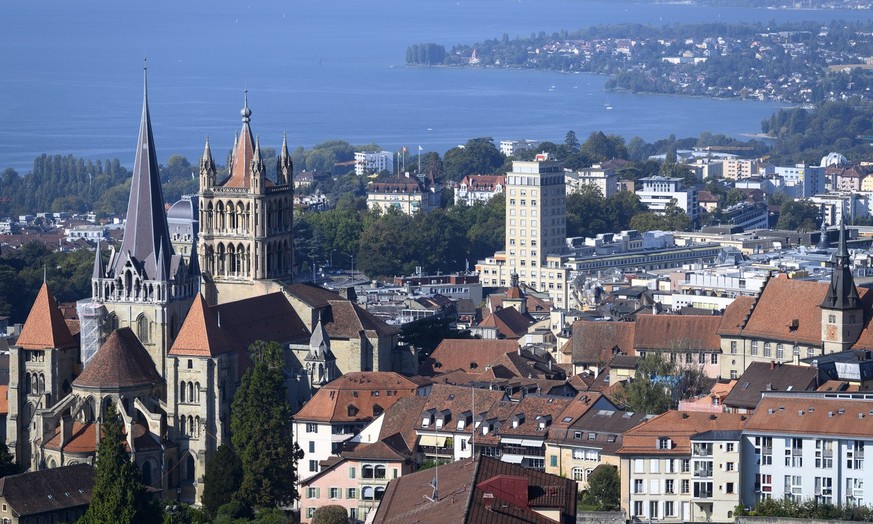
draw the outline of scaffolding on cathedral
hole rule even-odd
[[[85,365],[98,350],[104,341],[106,333],[105,325],[108,318],[108,314],[104,305],[90,298],[78,301],[76,306],[77,312],[80,322],[80,336],[81,358],[82,364]]]

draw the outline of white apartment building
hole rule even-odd
[[[778,499],[789,497],[799,501],[814,499],[820,503],[861,505],[868,504],[873,500],[873,469],[869,460],[865,462],[865,448],[873,450],[873,395],[860,393],[823,394],[804,393],[763,392],[763,398],[749,420],[743,433],[742,500],[746,506],[768,498]]]
[[[539,146],[540,141],[525,139],[527,140],[502,140],[499,145],[500,152],[508,157],[513,155],[519,151],[533,149]]]
[[[501,257],[494,257],[478,263],[476,268],[483,276],[483,283],[492,280],[499,282],[499,286],[509,286],[511,273],[517,274],[520,280],[540,292],[548,293],[554,306],[563,309],[568,308],[569,298],[567,285],[568,269],[564,267],[565,260],[566,222],[565,181],[563,169],[560,163],[549,159],[547,154],[541,154],[533,161],[514,161],[512,170],[506,176],[506,211],[505,250]]]
[[[503,193],[505,182],[505,175],[467,175],[455,188],[454,201],[457,206],[462,203],[472,207],[477,202],[489,202],[495,195]]]
[[[635,192],[642,203],[655,212],[664,212],[671,201],[675,200],[677,206],[687,213],[693,221],[697,222],[700,212],[696,189],[682,187],[682,178],[675,178],[660,176],[654,176],[639,179],[643,187]]]
[[[825,182],[826,184],[825,172],[826,168],[817,166],[807,166],[804,164],[796,164],[795,166],[775,167],[775,175],[782,178],[783,189],[786,193],[795,198],[807,198],[826,191]]]
[[[386,170],[391,171],[393,168],[393,153],[386,151],[379,152],[355,152],[355,174],[359,176],[369,173],[377,173]]]
[[[596,164],[591,167],[579,170],[580,171],[566,173],[566,191],[568,195],[578,192],[584,187],[595,187],[600,191],[601,195],[607,198],[615,194],[618,190],[618,175],[611,169],[603,168],[600,164]]]

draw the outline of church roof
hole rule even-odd
[[[202,295],[197,294],[186,318],[168,355],[210,357],[233,351],[239,346],[233,339],[230,334],[220,327],[217,315],[206,303]]]
[[[840,310],[858,309],[860,305],[859,297],[850,268],[849,255],[846,243],[846,232],[844,223],[841,223],[838,247],[835,257],[835,263],[827,294],[821,304],[821,308]]]
[[[129,255],[146,279],[155,279],[158,274],[169,275],[172,250],[164,205],[158,162],[154,144],[148,106],[147,87],[144,79],[143,106],[138,140],[136,149],[132,179],[124,233],[121,248],[112,263],[112,270],[115,275],[119,275]],[[160,251],[164,254],[163,260],[159,260]]]
[[[220,185],[230,188],[249,188],[252,184],[252,162],[257,155],[259,158],[259,149],[253,137],[249,124],[251,113],[247,103],[247,91],[244,106],[241,111],[242,121],[243,123],[241,132],[234,146],[232,154],[232,164],[230,167],[230,176]]]
[[[163,378],[159,375],[150,356],[139,340],[130,328],[122,328],[112,332],[79,376],[74,380],[73,385],[77,387],[115,389],[151,385],[163,382]]]
[[[76,341],[68,328],[55,298],[49,290],[47,284],[43,283],[35,302],[28,316],[16,344],[26,350],[50,349],[54,348],[63,349],[71,348],[76,346]]]

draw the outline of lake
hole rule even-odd
[[[0,7],[4,29],[0,34],[0,164],[26,173],[39,153],[71,154],[93,159],[119,158],[126,166],[132,164],[141,102],[143,56],[149,60],[149,98],[158,157],[163,162],[174,153],[197,159],[207,134],[220,164],[238,129],[244,89],[248,88],[253,130],[266,148],[279,146],[284,131],[292,148],[340,138],[355,144],[377,143],[386,148],[442,152],[475,136],[492,136],[495,140],[523,138],[560,141],[571,128],[583,140],[592,130],[655,141],[669,135],[696,136],[703,131],[733,135],[760,131],[760,122],[781,106],[777,103],[604,92],[605,76],[538,71],[407,67],[404,62],[407,45],[432,41],[447,46],[500,37],[574,29],[599,24],[632,22],[657,25],[676,22],[833,20],[873,16],[869,11],[791,11],[558,0],[388,0],[369,2],[263,0],[254,2],[156,0],[134,4],[104,0],[83,2],[6,0]],[[603,108],[607,98],[614,110]]]

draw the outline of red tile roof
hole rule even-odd
[[[829,283],[797,280],[778,275],[768,279],[756,303],[743,332],[744,336],[785,341],[793,344],[795,340],[799,343],[805,344],[820,345],[822,340],[821,325],[821,309],[814,306],[823,302],[829,288]],[[863,295],[866,290],[859,288],[859,293]],[[796,324],[797,329],[791,328]]]
[[[693,435],[713,430],[728,431],[737,431],[742,430],[748,417],[739,414],[668,411],[631,429],[624,433],[622,448],[618,450],[618,455],[689,455],[691,451],[690,439]],[[674,445],[669,449],[659,449],[658,442],[659,437],[669,437]]]
[[[504,308],[488,315],[479,325],[479,327],[489,327],[496,328],[501,335],[508,339],[516,339],[520,338],[526,334],[529,327],[532,323],[530,319],[513,308]]]
[[[795,434],[824,435],[837,435],[843,438],[851,438],[855,437],[869,439],[873,432],[873,401],[839,398],[805,398],[796,396],[773,394],[765,394],[746,425],[746,432],[774,432],[782,434],[787,430]]]
[[[297,421],[325,422],[329,423],[362,422],[374,419],[378,414],[394,405],[400,398],[415,396],[419,386],[396,372],[350,372],[322,386],[294,417]],[[377,406],[382,410],[377,412]]]
[[[634,342],[635,322],[622,322],[577,320],[572,327],[573,363],[608,363],[614,357],[614,349],[627,354],[634,354]]]
[[[505,353],[517,351],[518,347],[518,342],[514,340],[464,339],[444,339],[424,362],[421,366],[419,372],[423,375],[432,375],[457,370],[461,370],[469,372],[481,372]]]
[[[679,315],[642,315],[637,317],[635,324],[634,346],[636,351],[645,350],[695,350],[720,351],[720,338],[717,333],[721,320],[721,316]]]
[[[78,377],[73,382],[73,386],[85,388],[115,389],[153,385],[164,382],[163,378],[159,375],[149,354],[130,328],[122,328],[112,332]]]
[[[43,283],[38,295],[23,327],[16,344],[23,349],[40,350],[57,348],[66,349],[75,347],[77,344],[66,323],[56,300],[49,290],[47,284]]]
[[[216,314],[206,303],[202,295],[197,294],[186,318],[168,355],[210,357],[233,351],[239,348],[238,343],[233,340],[229,333],[219,326]]]
[[[721,323],[718,330],[718,334],[724,336],[739,336],[750,314],[752,308],[756,301],[756,297],[746,296],[737,297],[737,298],[726,307],[721,318]]]

